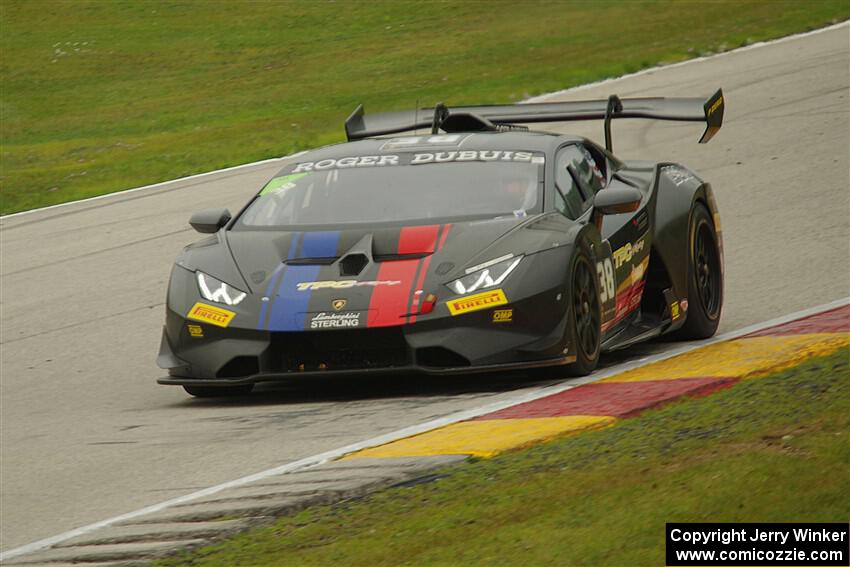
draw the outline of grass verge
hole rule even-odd
[[[613,565],[664,565],[664,523],[677,521],[752,522],[832,522],[850,519],[850,411],[850,349],[846,349],[762,379],[747,381],[708,397],[683,401],[600,430],[444,470],[437,482],[381,491],[365,499],[311,509],[196,552],[162,562],[159,566],[244,565]]]
[[[600,2],[409,2],[256,2],[51,0],[0,0],[0,213],[8,213],[96,195],[280,155],[343,139],[342,121],[359,101],[369,110],[389,110],[444,101],[450,104],[505,102],[687,58],[815,28],[850,17],[850,7],[845,0],[721,0],[710,2],[611,0]]]

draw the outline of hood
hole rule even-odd
[[[508,217],[464,222],[369,229],[359,228],[331,231],[279,232],[242,230],[228,231],[227,239],[238,267],[254,293],[262,294],[262,306],[257,328],[265,330],[295,331],[341,327],[373,327],[398,325],[414,321],[424,295],[437,291],[441,284],[451,279],[508,233],[533,219]]]

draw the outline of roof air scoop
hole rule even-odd
[[[365,254],[359,253],[352,254],[349,254],[340,260],[340,276],[355,276],[359,275],[369,262],[368,258]]]
[[[339,265],[340,276],[358,276],[373,260],[373,238],[372,234],[365,234],[357,243],[344,253],[338,263]]]

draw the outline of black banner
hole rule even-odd
[[[759,566],[812,566],[825,567],[850,565],[850,526],[846,523],[666,523],[666,563],[667,567],[688,566]]]

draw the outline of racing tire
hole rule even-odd
[[[183,385],[184,390],[189,394],[195,397],[202,398],[219,398],[240,396],[249,394],[253,390],[254,384],[246,384],[246,385],[218,387],[214,386],[205,386]]]
[[[693,208],[689,225],[688,284],[688,306],[685,323],[676,333],[677,338],[688,340],[709,338],[715,334],[719,324],[723,301],[723,277],[716,229],[710,213],[703,203],[697,203]]]
[[[576,256],[572,269],[568,296],[570,301],[568,308],[568,336],[572,337],[576,361],[564,367],[565,375],[574,377],[589,375],[598,365],[601,348],[601,322],[602,314],[598,288],[599,284],[593,264],[586,252],[580,250]]]

